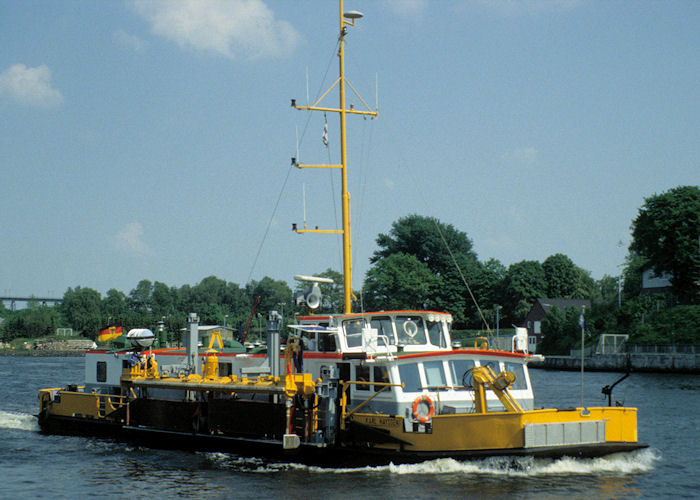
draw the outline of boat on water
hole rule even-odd
[[[85,381],[80,385],[40,389],[38,421],[43,432],[116,437],[149,446],[222,451],[327,466],[413,462],[438,458],[471,459],[491,456],[592,457],[646,447],[637,440],[637,408],[615,407],[537,408],[527,364],[537,357],[528,352],[527,331],[518,327],[508,348],[490,346],[486,337],[467,347],[454,345],[451,336],[452,316],[446,312],[415,310],[353,312],[350,247],[350,218],[345,137],[346,115],[376,116],[377,111],[345,108],[344,38],[361,14],[355,11],[345,12],[340,0],[338,51],[340,75],[336,83],[340,100],[339,107],[291,105],[298,110],[337,112],[340,116],[341,165],[304,165],[292,160],[296,167],[340,168],[342,173],[342,230],[330,231],[293,227],[299,233],[341,232],[343,240],[344,312],[329,314],[317,312],[321,301],[319,283],[329,280],[310,276],[295,276],[309,286],[294,299],[308,312],[290,325],[285,344],[281,343],[281,317],[274,310],[269,312],[266,350],[227,349],[215,334],[207,347],[200,346],[199,319],[195,313],[190,314],[182,348],[153,348],[154,334],[142,328],[128,333],[129,347],[120,350],[92,349],[85,352]]]

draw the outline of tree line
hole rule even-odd
[[[628,333],[634,341],[654,343],[700,343],[700,304],[700,259],[698,253],[700,218],[700,191],[697,186],[682,186],[646,199],[631,227],[632,239],[622,276],[606,276],[597,281],[563,253],[552,254],[543,261],[525,260],[506,266],[496,259],[479,260],[466,233],[433,217],[410,215],[393,222],[390,232],[376,236],[377,249],[372,256],[362,289],[355,292],[354,310],[428,309],[451,312],[457,329],[477,329],[494,328],[497,318],[502,325],[521,325],[536,299],[540,297],[590,299],[593,307],[587,313],[587,332],[593,337],[603,333]],[[95,290],[79,286],[65,291],[62,303],[52,308],[33,303],[26,309],[14,312],[1,308],[0,336],[6,341],[20,337],[34,338],[53,334],[58,327],[69,327],[89,338],[95,338],[100,330],[110,325],[153,328],[158,321],[164,321],[167,330],[173,332],[185,327],[188,313],[196,312],[203,324],[224,324],[238,328],[253,318],[253,325],[263,325],[268,312],[275,309],[288,318],[307,312],[293,303],[293,291],[286,282],[267,277],[242,286],[210,275],[194,286],[173,287],[158,281],[141,280],[129,294],[111,288],[104,297]],[[580,330],[577,324],[580,311],[554,311],[543,324],[548,353],[563,352],[577,344]],[[324,295],[321,311],[326,313],[342,311],[342,274],[328,268],[316,275],[334,278],[334,284],[320,284]],[[651,296],[642,293],[641,273],[647,269],[671,274],[671,289],[665,293]]]

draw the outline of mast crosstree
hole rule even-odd
[[[346,115],[351,114],[377,117],[377,110],[372,111],[366,104],[351,85],[346,81],[344,65],[344,41],[347,34],[347,26],[354,26],[354,21],[362,17],[361,13],[354,11],[343,12],[343,0],[340,0],[339,18],[340,22],[339,47],[338,53],[339,63],[339,77],[323,95],[312,106],[297,106],[296,99],[292,99],[292,107],[299,110],[330,112],[338,113],[340,118],[340,129],[341,161],[340,165],[332,164],[300,164],[293,158],[293,164],[299,168],[320,168],[341,169],[342,229],[336,230],[308,229],[305,224],[300,230],[294,223],[293,228],[297,233],[321,233],[342,234],[343,238],[344,313],[352,313],[352,269],[351,246],[350,211],[350,196],[347,183],[348,173],[346,130]],[[363,110],[357,110],[352,106],[347,110],[346,105],[346,85],[354,92],[367,109]],[[337,84],[339,92],[339,108],[320,106],[323,100]]]

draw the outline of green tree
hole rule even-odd
[[[266,317],[269,312],[273,310],[279,311],[281,307],[279,304],[282,303],[291,307],[292,291],[288,284],[282,280],[275,280],[269,277],[265,276],[261,281],[252,281],[246,285],[246,293],[251,300],[251,307],[254,300],[259,296],[261,299],[256,311]]]
[[[175,309],[174,309],[177,297],[177,290],[169,287],[164,283],[156,281],[153,284],[150,300],[153,314],[157,319],[174,313]]]
[[[435,273],[440,273],[455,265],[447,249],[448,246],[454,255],[463,254],[476,264],[477,257],[472,248],[473,244],[465,233],[456,229],[450,224],[443,224],[435,218],[416,215],[412,215],[398,219],[393,223],[389,234],[379,234],[376,241],[379,248],[369,260],[373,263],[394,253],[401,253],[413,255],[421,262],[425,264]]]
[[[105,327],[104,323],[107,319],[102,317],[102,299],[100,293],[92,289],[78,286],[74,289],[68,288],[63,297],[62,302],[59,307],[61,311],[72,328],[80,332],[88,338],[95,339],[100,328]]]
[[[670,273],[673,292],[682,304],[700,304],[700,188],[696,186],[680,186],[663,193],[646,198],[631,226],[632,232],[632,242],[629,250],[649,258],[649,264],[657,274],[664,272]]]
[[[142,279],[137,285],[135,289],[132,289],[128,296],[127,303],[131,311],[142,314],[149,312],[151,309],[151,302],[152,282],[146,279]]]
[[[430,299],[437,309],[447,311],[453,314],[456,323],[463,324],[465,320],[473,315],[474,307],[464,284],[462,275],[469,284],[481,273],[481,267],[472,248],[472,243],[465,233],[456,229],[452,225],[442,223],[435,218],[416,215],[412,215],[398,219],[393,224],[389,234],[379,234],[376,241],[379,247],[370,260],[375,266],[382,260],[396,254],[410,255],[426,266],[437,280],[436,284],[430,287],[432,296]],[[386,275],[387,268],[395,267],[395,262],[377,272],[374,279]],[[413,292],[408,290],[401,293],[405,297],[411,297]],[[401,265],[409,265],[404,259]],[[460,273],[455,264],[459,265]]]
[[[574,298],[578,289],[579,271],[571,259],[567,256],[561,253],[557,253],[545,259],[542,265],[544,272],[546,284],[546,296],[550,298]]]
[[[542,328],[543,338],[541,346],[541,351],[546,355],[568,355],[572,348],[580,347],[581,333],[581,328],[578,321],[581,311],[573,307],[567,308],[565,312],[556,307],[551,307],[542,323]]]
[[[125,321],[129,314],[127,303],[126,294],[113,288],[108,291],[102,301],[102,306],[103,314],[106,318],[106,323],[113,324],[121,324]]]
[[[537,298],[544,297],[547,289],[544,270],[542,266],[539,262],[526,260],[510,265],[504,279],[504,313],[507,318],[514,322],[521,323],[524,319]]]
[[[415,256],[402,253],[394,253],[378,261],[366,274],[364,290],[365,303],[368,309],[381,310],[422,309],[428,306],[431,300],[432,290],[440,281],[431,271],[426,264],[419,261]]]

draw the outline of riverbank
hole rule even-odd
[[[598,354],[584,357],[584,370],[591,371],[603,371],[624,372],[628,371],[656,373],[683,373],[700,374],[700,353],[624,353],[620,354]],[[577,371],[581,369],[581,358],[574,356],[545,356],[544,361],[528,363],[530,367],[552,370],[560,370]]]
[[[6,349],[0,349],[0,356],[27,357],[84,357],[86,351],[82,350],[50,350]]]

